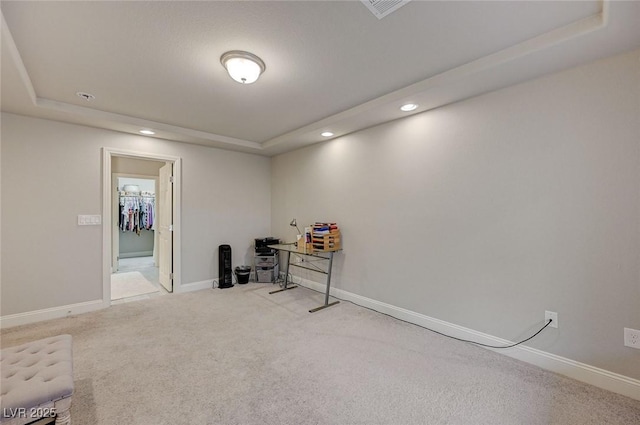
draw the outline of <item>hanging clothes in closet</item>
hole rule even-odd
[[[119,201],[120,206],[119,223],[120,230],[123,232],[134,232],[140,235],[141,230],[155,230],[155,194],[148,192],[135,193],[127,192],[120,192]]]

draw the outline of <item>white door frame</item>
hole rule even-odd
[[[175,294],[181,292],[181,214],[181,158],[174,156],[103,147],[103,180],[102,189],[103,201],[102,210],[103,218],[102,222],[103,236],[103,264],[102,268],[103,294],[103,304],[107,306],[111,304],[111,264],[112,248],[111,235],[113,222],[112,211],[112,190],[111,185],[112,163],[112,157],[125,157],[139,159],[147,159],[159,161],[172,162],[174,166],[173,205],[173,240],[172,244],[173,258],[173,289]]]

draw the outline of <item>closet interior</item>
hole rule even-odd
[[[124,302],[161,294],[168,293],[159,282],[159,275],[157,249],[158,241],[156,231],[157,214],[156,195],[157,179],[149,179],[126,177],[117,177],[117,198],[118,212],[117,227],[118,251],[114,270],[111,281],[111,296],[112,302]]]

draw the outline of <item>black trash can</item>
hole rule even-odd
[[[250,266],[238,266],[235,268],[235,272],[238,284],[244,284],[248,283],[250,274],[251,268]]]

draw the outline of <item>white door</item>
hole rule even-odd
[[[173,284],[172,274],[173,270],[172,234],[173,186],[172,180],[173,170],[173,163],[168,163],[159,169],[159,194],[156,199],[158,214],[158,224],[157,228],[158,234],[158,242],[159,282],[170,292],[172,292]]]

